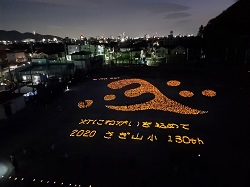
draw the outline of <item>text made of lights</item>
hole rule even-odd
[[[189,124],[181,124],[169,123],[157,122],[145,121],[139,122],[141,121],[134,122],[126,120],[120,120],[98,119],[81,119],[79,123],[80,126],[93,127],[103,126],[112,127],[126,127],[133,128],[131,127],[138,128],[143,128],[147,129],[152,128],[169,130],[172,129],[172,130],[176,129],[189,131],[190,127]],[[105,139],[120,138],[118,139],[125,140],[136,140],[140,141],[144,140],[151,141],[151,142],[159,140],[159,137],[155,134],[154,133],[149,135],[141,132],[133,133],[130,131],[123,131],[119,132],[111,130],[107,130],[105,134],[101,134],[101,136]],[[167,142],[171,143],[174,142],[180,144],[204,144],[204,141],[198,137],[197,138],[193,138],[188,136],[174,135],[169,135],[164,138]],[[79,137],[92,138],[97,134],[97,130],[75,129],[70,132],[70,137]]]
[[[78,123],[81,125],[95,125],[102,126],[100,125],[112,126],[116,126],[120,127],[123,126],[127,126],[131,127],[133,126],[146,128],[150,128],[167,129],[180,129],[189,130],[189,124],[179,124],[171,123],[157,122],[145,121],[139,122],[141,121],[134,122],[126,120],[114,120],[110,119],[106,120],[102,119],[80,119],[82,120]]]
[[[143,103],[131,104],[126,103],[125,105],[104,105],[109,109],[126,112],[127,111],[159,110],[161,111],[172,112],[178,114],[193,115],[204,114],[209,112],[198,109],[192,108],[188,106],[182,104],[169,98],[159,91],[155,86],[148,82],[144,80],[135,78],[131,79],[116,80],[121,78],[119,77],[115,77],[111,78],[106,78],[92,79],[95,80],[115,80],[106,86],[112,90],[121,89],[125,87],[136,83],[140,87],[125,90],[124,95],[129,98],[135,98],[142,95],[146,93],[153,94],[154,98],[148,101]],[[100,126],[115,127],[139,127],[147,129],[152,128],[156,129],[167,130],[167,131],[176,129],[189,131],[190,125],[186,123],[181,124],[161,122],[143,121],[138,121],[134,122],[129,120],[98,119],[81,119],[78,125],[86,125],[86,127],[96,127]],[[156,141],[160,138],[155,134],[147,135],[149,134],[144,134],[140,131],[135,133],[130,131],[124,131],[118,132],[113,129],[101,135],[103,138],[108,139],[117,138],[125,140],[131,139],[132,140],[143,140]],[[204,144],[204,141],[198,137],[195,138],[183,135],[169,135],[165,138],[169,143],[173,142],[181,144]],[[70,137],[78,137],[92,138],[96,136],[97,130],[74,129],[70,134]],[[93,104],[94,100],[86,100],[78,102],[78,106],[81,110],[89,107]],[[179,91],[179,96],[187,99],[194,96],[193,92],[186,90]],[[201,95],[208,97],[212,97],[216,96],[216,92],[209,89],[201,91]],[[107,102],[111,101],[116,100],[117,96],[111,92],[105,95],[103,99]],[[180,86],[181,82],[177,80],[171,80],[166,83],[167,86],[176,87]]]
[[[158,139],[157,135],[153,134],[147,135],[142,134],[144,133],[132,133],[129,131],[116,132],[114,131],[108,131],[104,134],[102,134],[103,138],[109,140],[116,137],[122,140],[135,140],[140,141],[145,140],[153,142],[153,141],[157,141]],[[173,142],[180,144],[198,144],[203,145],[204,143],[204,141],[198,137],[196,138],[192,138],[188,136],[183,136],[177,135],[173,136],[169,135],[164,139],[166,140],[170,143],[174,143]],[[87,130],[79,129],[75,129],[70,133],[70,137],[78,137],[78,138],[82,137],[89,138],[93,138],[97,133],[97,131],[95,130]]]

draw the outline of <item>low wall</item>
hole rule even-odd
[[[25,108],[26,105],[25,104],[24,97],[22,96],[15,98],[6,102],[1,104],[0,107],[0,119],[6,119],[10,116],[14,114],[20,110],[24,108]]]

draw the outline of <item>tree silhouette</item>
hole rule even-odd
[[[198,37],[203,37],[204,32],[204,28],[202,24],[199,28],[199,30],[197,34]]]

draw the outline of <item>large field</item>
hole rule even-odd
[[[4,171],[0,184],[7,187],[30,186],[90,186],[94,187],[119,186],[155,186],[200,186],[246,186],[247,180],[247,169],[248,159],[246,153],[249,147],[247,142],[249,113],[249,73],[244,70],[229,71],[222,73],[209,70],[180,70],[139,67],[134,69],[105,71],[91,76],[89,80],[69,87],[69,91],[49,103],[47,107],[38,103],[32,103],[6,121],[1,121],[0,130],[0,170]],[[16,172],[9,162],[9,155],[14,155],[17,161],[18,167]],[[3,169],[8,166],[7,171]]]

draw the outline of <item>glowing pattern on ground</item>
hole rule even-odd
[[[178,86],[182,83],[179,81],[175,80],[171,80],[167,82],[167,85],[170,86]]]
[[[212,90],[203,90],[202,93],[202,95],[209,97],[213,97],[216,96],[216,92]]]
[[[114,100],[116,97],[116,96],[112,94],[110,95],[106,95],[104,98],[105,102],[106,101]]]
[[[147,110],[151,109],[154,110],[158,110],[172,112],[182,114],[192,114],[194,115],[208,113],[205,111],[203,111],[186,106],[175,101],[170,99],[164,95],[154,86],[150,83],[144,80],[140,79],[123,79],[125,80],[121,80],[115,81],[107,85],[109,88],[114,89],[120,89],[124,87],[135,83],[140,84],[140,87],[133,89],[129,89],[124,92],[125,96],[132,98],[133,97],[137,97],[145,93],[149,93],[154,94],[155,98],[151,100],[144,103],[129,105],[123,105],[119,106],[111,105],[106,105],[107,108],[120,111],[136,111]]]
[[[81,108],[86,108],[90,107],[93,103],[93,100],[86,100],[82,102],[80,102],[78,103],[78,107]]]
[[[179,94],[180,96],[185,97],[192,97],[194,95],[191,91],[183,90],[184,91],[180,91]]]

